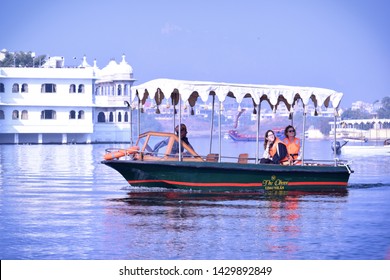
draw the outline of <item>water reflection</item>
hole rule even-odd
[[[131,243],[125,241],[126,246],[142,246],[145,250],[173,258],[191,259],[230,258],[257,259],[266,256],[276,259],[291,259],[298,258],[302,253],[302,240],[305,240],[307,213],[313,216],[314,212],[319,211],[325,201],[336,201],[342,204],[346,204],[347,192],[327,194],[302,194],[279,196],[257,193],[215,193],[172,191],[145,191],[129,191],[126,197],[111,199],[111,205],[108,210],[110,219],[106,220],[106,229],[111,234],[114,227],[116,233],[121,232],[120,243],[131,235]],[[115,219],[122,221],[126,220],[125,224],[116,224]],[[235,248],[243,251],[239,255],[237,251],[228,251]],[[253,250],[245,246],[255,246],[259,250]],[[158,234],[164,232],[163,236]]]

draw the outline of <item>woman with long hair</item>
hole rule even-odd
[[[264,150],[263,157],[260,161],[260,163],[264,163],[281,164],[286,161],[287,161],[287,150],[285,145],[280,139],[276,137],[274,132],[272,131],[274,130],[267,130],[264,137]]]

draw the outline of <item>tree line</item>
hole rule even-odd
[[[0,60],[0,67],[39,67],[44,63],[46,59],[46,55],[37,55],[33,52],[29,51],[30,52],[25,52],[21,51],[17,52],[10,52],[6,51],[4,52],[3,53],[4,58]]]
[[[386,96],[381,100],[381,104],[380,108],[375,111],[374,114],[362,109],[353,110],[352,108],[349,108],[342,113],[341,117],[343,120],[354,119],[371,119],[374,117],[376,117],[380,119],[389,119],[390,117],[390,97]],[[379,102],[380,101],[375,101],[374,104]]]

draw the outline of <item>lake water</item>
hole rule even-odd
[[[0,145],[0,259],[91,259],[143,259],[185,260],[190,259],[281,259],[285,260],[300,259],[308,260],[325,259],[390,259],[390,156],[367,155],[339,156],[350,161],[353,170],[348,191],[344,194],[325,194],[273,197],[256,194],[225,193],[212,195],[204,193],[172,192],[165,190],[152,191],[140,188],[132,188],[116,171],[100,164],[104,149],[114,145]],[[333,158],[329,141],[306,141],[305,158]],[[255,143],[237,143],[224,139],[223,144],[231,154],[237,155],[241,152],[250,152]],[[208,142],[200,138],[191,140],[194,147],[206,154]]]

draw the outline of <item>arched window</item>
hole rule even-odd
[[[3,83],[0,83],[0,92],[5,92],[5,88]]]
[[[129,92],[129,88],[128,84],[125,84],[124,87],[124,95],[126,96],[130,94],[128,94]]]
[[[78,113],[78,119],[84,119],[84,111],[82,110],[81,109]]]
[[[124,122],[129,122],[128,112],[125,112],[124,117]]]
[[[14,83],[12,88],[12,92],[14,93],[18,93],[19,91],[19,84],[15,83]]]
[[[84,93],[84,84],[80,84],[78,88],[78,93]]]
[[[113,122],[114,120],[114,116],[113,112],[110,112],[109,117],[109,122]]]
[[[69,114],[69,119],[75,119],[76,117],[76,112],[73,110],[71,110]]]
[[[25,84],[22,84],[21,92],[24,93],[28,93],[28,84],[24,83]]]
[[[23,110],[21,115],[21,119],[26,120],[28,119],[28,111],[27,110]]]
[[[56,86],[57,85],[48,83],[46,84],[42,84],[41,87],[41,93],[56,93]]]
[[[14,110],[12,114],[12,119],[19,119],[19,111],[15,110]]]
[[[98,115],[98,122],[105,122],[105,114],[102,112],[101,111]]]
[[[2,110],[0,110],[0,119],[5,119],[4,111]]]
[[[41,119],[56,119],[56,111],[52,110],[45,110],[41,111]]]
[[[121,112],[118,112],[118,122],[122,122],[122,116]]]
[[[118,85],[117,90],[117,95],[120,96],[122,95],[122,86],[120,85]]]
[[[69,88],[69,93],[75,93],[76,92],[76,88],[75,84],[71,84]]]

